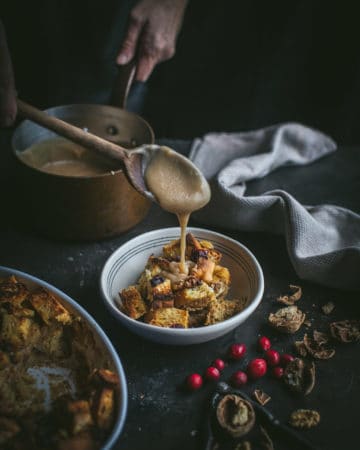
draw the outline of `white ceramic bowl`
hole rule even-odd
[[[83,319],[87,324],[93,333],[95,344],[102,353],[109,361],[111,369],[117,373],[120,382],[117,394],[117,403],[118,407],[112,432],[103,444],[100,450],[110,450],[116,442],[123,428],[126,418],[128,397],[127,388],[127,384],[124,371],[119,357],[111,342],[102,329],[90,314],[75,301],[63,292],[50,284],[40,279],[28,274],[11,268],[0,266],[0,278],[3,278],[15,275],[17,279],[25,284],[30,288],[40,286],[54,293],[59,301],[70,311]]]
[[[164,328],[151,325],[132,319],[120,311],[117,305],[119,301],[119,292],[130,285],[135,284],[144,268],[148,259],[151,254],[160,255],[164,245],[180,236],[180,228],[166,228],[145,233],[127,242],[115,251],[108,259],[101,273],[100,286],[105,303],[114,317],[125,327],[144,338],[163,344],[178,345],[187,345],[205,342],[221,336],[236,328],[249,317],[259,304],[262,298],[264,289],[264,282],[262,270],[254,255],[244,246],[238,242],[224,235],[208,230],[197,228],[189,228],[196,238],[210,241],[223,255],[221,264],[230,270],[232,281],[228,298],[246,298],[247,304],[244,310],[227,320],[213,325],[186,329]]]

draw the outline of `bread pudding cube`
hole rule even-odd
[[[144,321],[149,324],[161,327],[176,328],[188,328],[189,317],[189,313],[187,310],[175,308],[162,308],[160,309],[152,310],[147,313],[144,318]]]
[[[176,291],[175,296],[175,307],[180,308],[191,310],[203,309],[206,307],[210,306],[211,303],[216,300],[215,294],[212,288],[205,283],[201,281],[197,286],[186,288]]]
[[[30,302],[32,306],[40,316],[44,322],[48,325],[53,320],[54,320],[63,324],[68,324],[72,321],[70,313],[66,310],[62,304],[48,291],[41,287],[37,292],[30,294]]]
[[[133,319],[137,319],[143,316],[147,311],[147,307],[137,287],[132,285],[127,288],[123,289],[119,294],[122,302],[121,306],[124,313]]]

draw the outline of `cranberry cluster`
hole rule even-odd
[[[230,378],[231,384],[235,387],[241,387],[247,383],[248,379],[255,380],[261,378],[267,373],[268,367],[271,368],[271,373],[273,377],[278,379],[282,378],[284,371],[284,367],[295,358],[289,354],[282,354],[271,348],[271,341],[265,336],[261,336],[258,340],[258,349],[264,353],[264,357],[252,359],[248,364],[245,371],[238,370],[233,373]],[[209,381],[217,381],[221,378],[221,373],[225,367],[225,363],[223,359],[217,358],[213,362],[205,371],[204,378]],[[247,349],[245,343],[233,343],[228,350],[228,356],[230,360],[240,360],[245,356]],[[186,378],[186,385],[189,390],[194,391],[202,387],[203,383],[203,377],[197,373],[193,373]]]

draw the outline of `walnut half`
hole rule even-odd
[[[296,332],[301,326],[305,319],[305,314],[299,309],[295,306],[289,306],[280,309],[275,313],[271,313],[268,319],[271,326],[282,332],[291,334]]]
[[[217,406],[216,413],[217,419],[219,424],[226,433],[235,438],[241,437],[247,434],[253,427],[255,423],[255,413],[251,404],[238,395],[232,394],[226,394],[219,402]]]

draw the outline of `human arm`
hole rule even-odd
[[[4,127],[11,126],[15,120],[17,111],[16,102],[16,93],[13,69],[10,55],[7,43],[5,30],[1,20],[0,21],[0,127]]]
[[[132,10],[130,16],[126,34],[123,42],[117,57],[117,63],[121,65],[128,63],[135,57],[137,66],[135,79],[139,81],[145,81],[148,79],[156,65],[161,62],[169,59],[175,54],[176,40],[182,24],[184,14],[188,0],[140,0]]]

